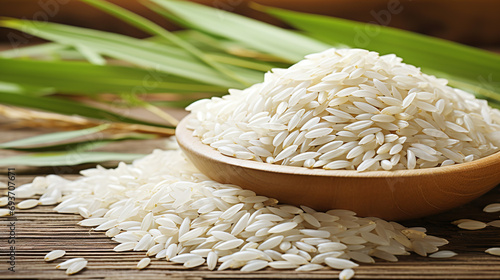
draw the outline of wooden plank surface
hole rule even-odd
[[[289,271],[279,271],[271,269],[252,273],[245,273],[230,270],[221,272],[209,271],[204,267],[196,269],[187,269],[164,260],[154,260],[146,270],[138,271],[135,267],[138,261],[144,256],[144,252],[133,252],[117,253],[111,250],[117,244],[105,236],[103,232],[95,232],[88,228],[75,225],[82,218],[77,215],[56,213],[51,206],[40,206],[32,209],[16,211],[16,273],[9,272],[6,261],[8,249],[7,239],[8,235],[7,226],[9,222],[4,217],[0,221],[0,272],[0,279],[61,279],[67,277],[63,270],[54,270],[56,263],[74,257],[85,257],[89,262],[88,268],[70,278],[79,279],[156,279],[167,277],[167,279],[291,279],[331,279],[337,277],[338,271],[326,269],[319,271],[304,273]],[[449,222],[459,218],[471,218],[486,221],[497,219],[499,215],[483,213],[482,208],[488,203],[500,200],[500,188],[497,188],[474,202],[449,212],[429,218],[404,222],[405,226],[425,226],[430,234],[446,238],[451,242],[441,249],[456,251],[459,255],[450,259],[434,259],[413,255],[400,257],[400,261],[395,263],[380,261],[374,264],[362,264],[356,271],[356,279],[500,279],[500,258],[483,253],[486,248],[500,245],[500,229],[490,227],[477,231],[460,230]],[[63,249],[67,251],[66,256],[57,261],[47,263],[43,261],[43,256],[53,249]],[[35,176],[21,175],[15,179],[18,184],[28,183]],[[74,178],[75,174],[65,177]],[[2,183],[7,180],[2,178]]]
[[[204,267],[193,269],[187,269],[164,260],[153,260],[149,267],[141,271],[135,269],[137,262],[144,257],[144,252],[133,252],[117,253],[111,250],[117,244],[105,236],[103,232],[94,232],[88,228],[75,225],[82,218],[77,215],[56,213],[51,206],[40,206],[31,210],[16,210],[16,272],[9,272],[7,262],[9,247],[7,241],[9,234],[7,217],[0,218],[0,279],[64,279],[68,277],[63,270],[54,270],[56,263],[74,257],[85,257],[89,262],[88,268],[70,278],[75,279],[251,279],[335,279],[339,272],[327,269],[313,272],[301,273],[289,270],[283,271],[268,269],[258,272],[244,273],[233,270],[221,271],[209,271]],[[483,206],[493,202],[500,202],[500,186],[487,194],[467,205],[439,215],[422,219],[403,222],[404,226],[422,226],[427,228],[429,234],[449,239],[450,244],[442,247],[443,250],[452,250],[460,254],[450,259],[437,259],[425,258],[414,254],[400,257],[400,261],[395,263],[380,261],[374,264],[363,264],[356,268],[356,279],[500,279],[500,258],[486,254],[484,250],[490,247],[500,247],[500,229],[491,227],[477,231],[462,230],[451,224],[451,221],[462,218],[476,219],[487,222],[499,218],[499,213],[482,213]],[[29,182],[38,174],[63,173],[65,177],[74,178],[79,170],[93,165],[85,165],[70,168],[30,168],[18,169],[23,175],[18,175],[15,181],[18,185]],[[147,153],[156,148],[161,148],[164,140],[153,140],[142,144],[127,142],[106,149]],[[15,139],[43,132],[39,130],[27,129],[6,130],[0,127],[2,140]],[[58,261],[47,263],[43,261],[43,256],[53,249],[63,249],[67,251],[66,256]],[[0,182],[7,182],[7,175],[0,174]],[[5,189],[1,189],[0,193],[4,195]],[[7,172],[4,167],[0,173]]]

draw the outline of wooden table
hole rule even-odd
[[[16,211],[16,272],[9,272],[7,262],[9,247],[7,240],[9,234],[7,217],[0,218],[0,279],[62,279],[68,277],[63,270],[54,270],[55,262],[45,263],[42,257],[48,252],[55,249],[63,249],[68,252],[62,261],[74,257],[84,257],[89,261],[88,268],[70,278],[75,279],[301,279],[335,279],[339,272],[327,269],[313,272],[301,273],[287,270],[283,271],[268,269],[259,272],[245,273],[231,270],[221,271],[208,271],[205,267],[190,269],[161,260],[153,260],[149,267],[140,271],[135,268],[138,261],[144,256],[144,252],[134,252],[116,253],[111,249],[117,244],[105,236],[103,232],[97,232],[75,225],[82,218],[77,215],[56,213],[50,206],[40,206],[33,209]],[[500,202],[500,186],[469,204],[443,214],[423,219],[402,222],[406,226],[425,226],[430,234],[448,239],[450,243],[441,249],[455,251],[459,255],[449,259],[437,259],[425,258],[414,254],[400,257],[400,261],[395,263],[380,260],[375,264],[363,264],[356,268],[356,279],[500,279],[500,258],[486,254],[484,250],[490,247],[500,247],[500,229],[490,227],[477,231],[461,230],[449,222],[463,218],[468,218],[489,221],[499,218],[499,213],[490,214],[482,212],[484,206],[493,202]],[[16,181],[17,185],[30,182],[35,176],[53,173],[64,173],[65,177],[76,178],[79,169],[92,167],[93,164],[68,168],[30,168],[16,167],[17,173]],[[163,139],[143,142],[125,142],[108,146],[106,150],[146,153],[163,146]],[[17,129],[8,128],[0,121],[0,142],[27,137],[44,132],[43,130],[21,128]],[[7,182],[7,168],[3,167],[0,171],[0,182]],[[9,153],[1,152],[0,156],[5,156]],[[3,195],[5,188],[0,191]]]

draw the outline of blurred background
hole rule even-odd
[[[92,63],[106,65],[100,66],[89,64],[89,54],[82,56],[80,50],[69,47],[56,55],[41,55],[32,59],[0,58],[0,142],[22,139],[56,130],[76,130],[99,125],[101,119],[110,120],[114,125],[99,146],[87,145],[102,140],[99,136],[88,134],[71,148],[65,148],[65,165],[95,162],[91,152],[102,151],[115,153],[109,161],[122,160],[121,156],[130,152],[147,154],[154,148],[165,148],[164,136],[172,134],[174,129],[161,127],[167,125],[175,126],[176,122],[188,113],[182,108],[197,98],[227,94],[226,85],[211,92],[191,88],[199,85],[212,84],[209,79],[192,79],[184,70],[181,82],[174,91],[161,81],[178,81],[179,70],[157,71],[150,66],[168,62],[168,55],[160,62],[150,58],[137,61],[117,58],[104,52],[109,46],[99,41],[100,52],[106,60],[93,59]],[[361,22],[393,27],[445,39],[500,53],[500,1],[496,0],[253,0],[254,3],[314,14],[332,16]],[[382,53],[403,52],[405,61],[456,78],[461,86],[480,93],[487,93],[500,109],[500,85],[498,57],[483,53],[479,55],[473,51],[454,50],[451,46],[441,50],[420,41],[399,42],[379,41],[374,49]],[[0,0],[0,17],[7,17],[32,20],[35,28],[48,21],[121,34],[139,38],[148,38],[147,34],[79,0]],[[258,49],[256,53],[236,39],[235,45],[244,47],[236,52],[234,48],[210,49],[210,44],[201,44],[206,54],[224,64],[248,75],[251,71],[251,83],[260,81],[262,73],[274,67],[287,67],[296,60],[280,55],[282,48],[276,48],[274,54]],[[288,27],[282,22],[250,7],[251,2],[244,0],[190,0],[209,6],[250,17],[282,27]],[[107,0],[151,20],[169,30],[181,29],[148,7],[152,1],[130,0]],[[42,39],[10,29],[0,28],[0,51],[42,43]],[[22,165],[32,165],[31,155],[48,167],[56,165],[50,155],[41,158],[37,151],[52,151],[51,143],[45,143],[25,152],[18,152],[0,148],[0,167],[3,157],[20,155]],[[374,35],[380,28],[362,24],[365,29],[358,31],[359,26],[353,29],[353,45],[364,45],[356,39]],[[121,57],[132,57],[138,53],[158,55],[155,50],[141,50],[143,41],[131,40],[135,49],[120,51]],[[38,167],[28,172],[45,173],[73,173],[79,169],[42,169]],[[87,107],[78,111],[89,118],[74,117],[71,107],[78,108],[82,103]],[[327,29],[322,40],[335,39],[335,31]],[[261,46],[274,38],[265,38],[256,45]],[[471,52],[482,58],[476,61],[468,56]],[[212,36],[219,45],[224,46],[218,36]],[[439,59],[431,57],[437,53],[447,57]],[[89,152],[88,156],[80,156],[80,151]],[[294,46],[288,41],[279,46]],[[106,41],[107,35],[100,35],[101,41]],[[138,127],[136,120],[147,123]],[[81,65],[71,62],[76,57]],[[240,26],[237,31],[245,32],[244,27]],[[120,44],[114,44],[115,51],[120,48]],[[193,18],[198,19],[197,14],[190,14]],[[55,154],[63,157],[59,149]],[[404,47],[392,50],[395,45]],[[136,118],[128,121],[122,117]],[[424,56],[421,66],[419,59]]]
[[[450,40],[486,49],[500,50],[500,1],[492,0],[342,0],[253,0],[257,3],[294,10],[338,17],[363,22],[370,22],[390,26]],[[114,32],[134,36],[139,38],[146,37],[144,33],[123,23],[119,20],[93,8],[86,4],[75,0],[0,0],[0,16],[49,21]],[[194,0],[199,3],[252,17],[284,27],[282,23],[250,8],[246,0]],[[177,28],[136,0],[109,0],[150,19],[172,30]],[[0,44],[9,44],[9,39],[7,35],[10,30],[0,29]],[[40,42],[40,39],[32,38],[26,44]]]

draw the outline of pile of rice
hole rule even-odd
[[[394,55],[381,56],[377,53],[359,49],[330,49],[320,53],[309,55],[303,60],[287,69],[275,69],[265,75],[264,82],[252,86],[244,90],[230,90],[230,95],[197,101],[188,107],[195,117],[189,125],[194,135],[200,137],[203,143],[211,146],[223,154],[241,159],[311,168],[371,170],[394,170],[437,167],[472,161],[489,155],[497,151],[500,144],[500,112],[488,106],[486,100],[479,100],[469,93],[449,87],[446,80],[423,74],[419,68],[404,63]]]
[[[130,165],[122,163],[115,169],[106,169],[99,167],[82,171],[82,177],[72,182],[58,176],[37,177],[32,183],[18,187],[16,191],[16,198],[26,198],[41,195],[35,204],[50,205],[58,204],[55,208],[58,212],[79,214],[84,218],[79,225],[93,227],[97,231],[105,231],[107,236],[120,243],[113,249],[118,252],[127,251],[144,251],[147,256],[182,264],[187,268],[207,265],[210,270],[240,269],[244,271],[254,271],[269,267],[277,269],[295,269],[299,271],[311,271],[329,267],[342,270],[341,279],[348,279],[355,274],[351,269],[362,263],[373,263],[377,259],[397,262],[399,256],[414,253],[424,256],[432,252],[434,257],[450,257],[456,254],[449,251],[438,251],[438,247],[449,243],[444,239],[427,235],[425,228],[407,228],[397,223],[375,218],[362,218],[347,210],[333,210],[326,212],[317,212],[311,208],[277,204],[275,199],[261,196],[237,186],[215,182],[199,172],[178,150],[164,151],[158,150]],[[86,259],[70,259],[57,267],[69,269],[68,274],[79,272],[87,263]],[[54,259],[64,255],[63,250],[47,254],[47,259]],[[151,261],[143,258],[137,266],[144,269]],[[71,262],[75,263],[77,267],[73,269],[68,268]]]
[[[380,56],[376,53],[363,50],[331,50],[311,55],[288,69],[276,69],[266,74],[265,81],[242,91],[231,90],[230,95],[194,103],[189,108],[195,116],[190,126],[201,139],[224,154],[238,158],[280,164],[330,169],[389,170],[434,167],[471,161],[498,151],[499,112],[467,93],[446,86],[446,81],[422,74],[418,68],[404,64],[394,55]],[[101,231],[118,243],[114,251],[144,251],[147,257],[139,261],[137,267],[143,269],[151,263],[150,257],[179,263],[188,268],[206,265],[211,270],[240,269],[245,272],[267,268],[313,271],[328,267],[341,270],[338,278],[350,280],[358,263],[373,263],[377,259],[397,261],[399,256],[414,252],[422,256],[453,257],[455,252],[437,250],[448,241],[427,234],[424,228],[409,228],[377,218],[362,218],[347,210],[334,210],[319,212],[304,206],[279,205],[276,199],[261,196],[237,186],[215,182],[199,172],[182,154],[178,147],[171,151],[157,151],[129,165],[122,163],[115,169],[96,168],[82,171],[82,177],[72,182],[55,175],[38,177],[31,183],[15,189],[16,198],[42,197],[21,202],[18,206],[23,209],[44,205],[56,205],[57,212],[80,214],[84,219],[79,224]],[[84,258],[73,258],[57,265],[71,275],[80,271],[88,264]],[[461,228],[482,228],[487,225],[468,220],[460,223]],[[57,250],[45,255],[48,261],[64,257],[65,251]],[[8,216],[8,209],[0,209],[0,216]],[[497,254],[499,248],[490,248],[490,252]]]

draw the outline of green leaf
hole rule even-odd
[[[167,10],[160,5],[150,0],[146,0],[148,1],[142,1],[142,4],[161,15],[168,19],[169,19],[180,26],[182,26],[189,30],[193,30],[197,28],[196,27],[192,25],[189,21],[187,21],[168,10]]]
[[[88,135],[96,133],[104,130],[109,127],[109,124],[104,124],[95,127],[73,131],[58,132],[45,134],[8,142],[0,143],[0,148],[14,148],[26,146],[31,146],[45,144],[49,143],[66,141],[71,139]]]
[[[227,92],[227,87],[200,84],[196,82],[152,70],[120,66],[107,65],[103,66],[80,62],[66,61],[42,61],[18,59],[10,59],[0,58],[0,81],[26,86],[52,88],[58,92],[86,94],[131,92],[132,93],[181,93],[204,92],[222,93]]]
[[[141,124],[151,126],[156,126],[170,128],[167,126],[127,117],[105,110],[85,105],[72,101],[60,98],[33,96],[23,95],[4,92],[0,92],[0,103],[3,104],[42,110],[57,113],[68,115],[78,115],[95,119],[129,123]]]
[[[430,72],[438,77],[445,78],[449,81],[449,85],[463,90],[474,94],[477,98],[486,99],[488,100],[490,106],[495,107],[500,106],[500,91],[496,91],[493,85],[496,82],[492,80],[492,75],[485,79],[482,77],[478,77],[478,81],[474,81],[464,78],[451,75],[450,74],[430,69],[426,72]]]
[[[99,0],[81,0],[91,5],[117,17],[134,26],[152,35],[158,35],[168,40],[184,50],[202,62],[215,69],[224,75],[246,86],[250,85],[250,83],[216,62],[192,45],[177,36],[151,21],[114,4]]]
[[[330,44],[339,44],[376,51],[382,54],[394,53],[403,58],[404,62],[422,67],[427,72],[434,74],[444,73],[456,82],[455,85],[465,85],[465,89],[475,88],[484,91],[479,94],[492,95],[496,100],[500,100],[498,94],[500,90],[500,75],[491,76],[500,73],[500,55],[444,40],[384,26],[375,25],[336,18],[290,11],[276,8],[258,6],[259,8],[301,30],[308,32],[312,36]],[[490,76],[491,81],[483,82]]]
[[[52,145],[38,147],[20,148],[4,148],[7,150],[11,150],[18,151],[35,153],[40,152],[54,152],[67,151],[65,152],[72,151],[84,151],[93,150],[104,146],[115,141],[111,140],[95,140],[91,141],[87,140],[87,141],[69,143]]]
[[[222,62],[226,64],[255,70],[259,71],[266,72],[272,69],[274,67],[268,63],[261,62],[254,60],[244,59],[240,58],[230,55],[225,54],[212,53],[206,55],[208,56],[215,61]]]
[[[87,60],[91,63],[97,65],[104,65],[106,64],[106,60],[99,54],[95,52],[91,49],[83,45],[76,45],[75,47],[78,52]]]
[[[41,95],[53,94],[54,90],[50,88],[34,86],[29,85],[25,84],[20,84],[9,82],[1,81],[0,79],[0,92],[18,93],[20,94]]]
[[[41,24],[32,21],[12,19],[0,20],[0,26],[16,29],[50,40],[75,47],[80,46],[84,46],[102,55],[108,56],[142,66],[158,70],[167,73],[209,84],[227,87],[241,87],[241,84],[229,80],[223,75],[214,69],[203,64],[181,49],[112,33],[45,22]]]
[[[92,150],[106,145],[115,142],[131,140],[145,140],[157,138],[158,136],[153,134],[133,133],[134,134],[121,135],[115,136],[111,138],[101,139],[96,139],[81,141],[60,144],[40,146],[40,147],[19,148],[15,147],[4,148],[4,149],[20,151],[29,152],[38,152],[71,151],[83,151]]]
[[[54,53],[64,49],[69,48],[67,46],[56,43],[46,43],[42,44],[19,48],[15,48],[3,51],[0,52],[0,57],[9,58],[22,57],[45,56],[48,54]]]
[[[225,38],[211,36],[210,34],[204,33],[197,30],[191,29],[182,29],[174,32],[177,36],[185,40],[198,47],[200,50],[212,52],[228,52],[224,46],[229,40]],[[154,10],[160,14],[164,12],[166,11],[160,7]],[[156,40],[152,38],[158,38],[165,42],[166,40],[162,38],[156,36],[151,38],[151,40]]]
[[[17,165],[38,166],[68,166],[86,163],[99,163],[109,161],[119,161],[130,162],[133,160],[144,156],[144,154],[121,153],[103,152],[46,152],[42,153],[36,153],[25,155],[13,156],[0,159],[0,166],[13,166]]]
[[[12,83],[4,82],[0,82],[0,91],[8,92],[13,93],[21,93],[23,92],[23,88],[19,85]]]
[[[330,46],[302,35],[252,19],[217,9],[186,1],[158,0],[150,0],[167,10],[183,21],[188,22],[190,27],[206,32],[241,42],[257,50],[294,62],[300,60],[307,54],[322,51]]]

